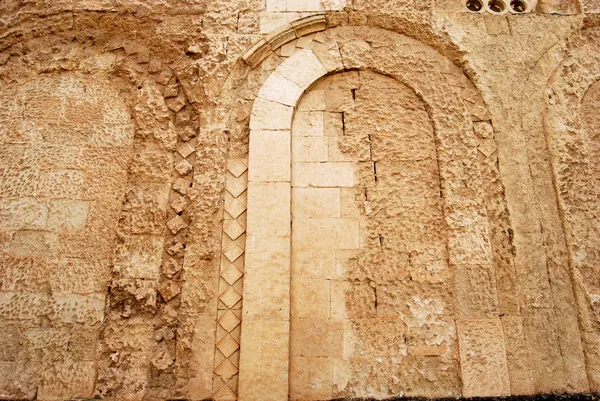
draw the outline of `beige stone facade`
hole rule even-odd
[[[24,1],[0,1],[0,399],[61,400],[81,399],[138,400],[294,401],[360,397],[378,399],[402,396],[461,397],[600,392],[600,105],[600,2],[596,0],[322,0]]]

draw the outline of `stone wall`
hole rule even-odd
[[[85,0],[36,1],[8,0],[0,4],[0,331],[0,399],[72,400],[97,397],[118,400],[322,400],[340,397],[464,397],[599,392],[600,388],[599,175],[597,133],[600,128],[600,4],[595,0],[467,0],[410,1],[406,0],[179,0],[164,2]]]

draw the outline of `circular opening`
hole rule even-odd
[[[466,5],[467,9],[473,12],[480,12],[483,6],[482,2],[479,0],[467,0]]]
[[[489,1],[488,6],[489,10],[495,13],[501,13],[505,11],[506,7],[505,3],[501,0],[493,0]]]
[[[525,12],[527,8],[527,4],[525,1],[521,0],[512,0],[510,4],[511,9],[515,12],[517,13],[521,13]]]

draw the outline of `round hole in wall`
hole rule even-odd
[[[500,13],[504,12],[506,8],[506,4],[501,0],[493,0],[489,1],[488,6],[489,10],[494,13]]]
[[[526,11],[527,9],[527,4],[525,1],[521,0],[512,0],[510,4],[511,9],[516,13],[522,13]]]
[[[473,12],[480,12],[483,7],[481,0],[467,0],[466,3],[466,5],[467,9]]]

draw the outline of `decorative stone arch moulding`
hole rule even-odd
[[[449,233],[449,263],[455,271],[455,283],[468,281],[469,270],[481,267],[487,271],[495,264],[486,201],[481,174],[478,146],[482,144],[474,135],[474,124],[491,130],[489,113],[477,90],[458,67],[433,49],[414,39],[384,29],[361,26],[346,26],[327,28],[326,16],[313,16],[293,23],[269,35],[254,46],[242,57],[251,69],[240,68],[240,76],[233,76],[229,85],[237,87],[237,98],[228,100],[239,107],[228,105],[232,111],[229,117],[230,134],[238,140],[231,150],[233,164],[248,162],[247,214],[241,342],[239,392],[239,400],[280,400],[288,397],[290,314],[291,205],[291,128],[296,106],[304,93],[314,84],[328,75],[350,70],[371,70],[392,77],[412,89],[425,103],[434,127],[444,201],[445,218]],[[479,329],[488,332],[498,352],[496,365],[481,376],[474,375],[468,360],[461,364],[464,395],[483,395],[482,389],[492,395],[510,394],[509,377],[493,273],[481,283],[490,296],[481,302],[468,292],[458,288],[456,320],[461,353],[468,353],[471,338]],[[244,124],[249,124],[249,149],[245,143]],[[487,138],[487,145],[494,149],[493,132]]]
[[[556,242],[560,245],[560,253],[557,259],[569,266],[579,313],[579,317],[586,358],[587,374],[591,391],[598,391],[600,387],[600,366],[597,361],[600,356],[600,318],[598,276],[597,268],[599,259],[597,251],[600,246],[598,241],[600,229],[597,224],[600,207],[599,197],[600,191],[596,183],[600,174],[598,168],[598,141],[593,132],[586,132],[584,120],[589,112],[597,115],[597,108],[589,110],[590,104],[586,103],[586,97],[591,95],[600,80],[600,27],[591,26],[576,34],[564,48],[558,47],[548,52],[546,57],[552,60],[551,66],[556,66],[548,76],[545,91],[540,97],[544,108],[542,121],[536,121],[532,126],[545,137],[550,157],[557,203],[556,210],[560,212],[561,220],[554,223],[555,231],[560,231]]]

